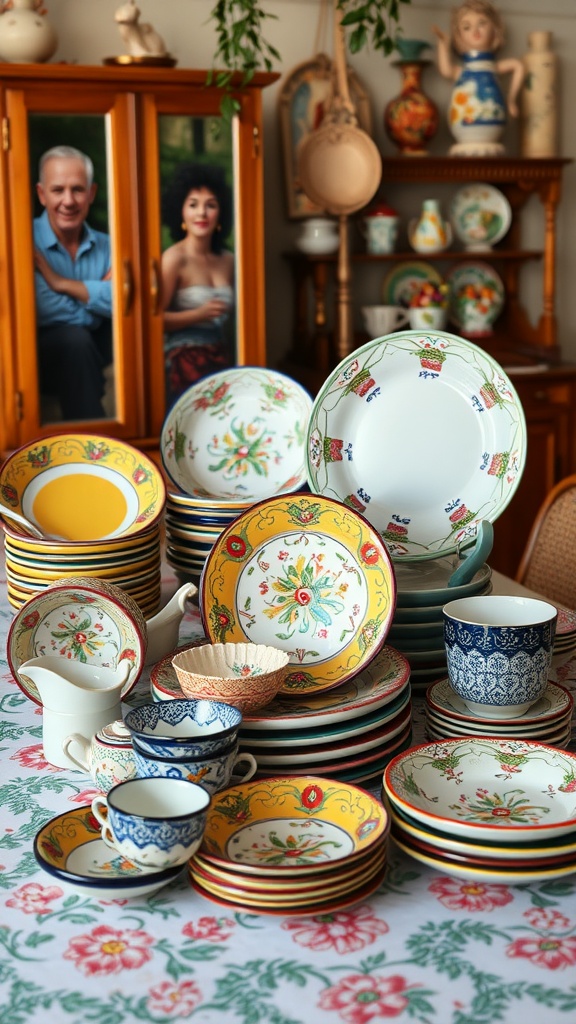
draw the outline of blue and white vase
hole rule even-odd
[[[493,52],[471,52],[462,55],[463,66],[452,92],[449,113],[449,127],[457,143],[450,148],[450,155],[498,156],[504,153],[504,147],[500,141],[506,125],[506,105],[497,77]]]

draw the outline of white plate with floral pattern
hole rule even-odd
[[[416,746],[394,758],[384,770],[383,786],[390,803],[420,821],[455,835],[491,840],[523,843],[567,834],[576,828],[576,755],[530,740],[461,737]]]
[[[381,534],[393,559],[438,558],[473,543],[480,520],[494,521],[509,503],[519,483],[526,459],[526,424],[521,402],[509,378],[494,359],[468,340],[443,332],[405,331],[372,340],[342,361],[330,375],[314,401],[308,434],[308,480],[311,491],[336,499],[363,514]]]
[[[571,714],[573,707],[573,697],[565,687],[550,681],[542,697],[521,716],[508,721],[500,719],[489,723],[486,718],[480,719],[472,714],[467,706],[451,687],[449,678],[438,680],[431,686],[426,694],[426,703],[436,715],[454,723],[494,726],[500,730],[511,728],[523,729],[530,725],[546,725]]]
[[[486,183],[470,183],[459,189],[453,199],[450,210],[450,218],[455,234],[467,251],[488,251],[505,236],[509,229],[512,219],[511,207],[505,195],[495,187]]]
[[[193,497],[240,500],[250,502],[297,489],[305,480],[305,439],[312,401],[307,391],[293,379],[275,371],[254,367],[235,367],[202,379],[182,394],[170,410],[162,427],[160,445],[162,463],[170,479],[182,492]]]
[[[207,558],[201,579],[199,601],[204,631],[212,643],[245,642],[265,643],[285,651],[291,656],[289,670],[280,692],[297,695],[339,686],[364,668],[383,646],[394,612],[396,593],[394,572],[385,544],[374,529],[362,516],[339,502],[318,495],[297,494],[269,499],[253,506],[222,532]]]

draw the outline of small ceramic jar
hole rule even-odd
[[[99,730],[90,740],[76,733],[68,736],[64,743],[64,750],[68,757],[79,769],[90,773],[96,786],[105,793],[113,786],[136,776],[136,767],[131,735],[122,720],[117,720]],[[71,752],[70,748],[81,755],[77,757]]]
[[[363,219],[367,252],[376,255],[392,253],[396,245],[398,234],[399,217],[393,209],[385,204],[380,204],[368,210]]]
[[[442,217],[438,201],[434,199],[428,199],[423,202],[420,218],[410,221],[408,233],[410,244],[417,252],[430,254],[443,251],[452,243],[452,231],[450,223]]]
[[[336,221],[326,218],[311,218],[304,222],[301,233],[295,243],[298,250],[311,255],[319,255],[330,254],[338,250],[339,242],[338,225]]]

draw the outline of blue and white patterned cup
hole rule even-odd
[[[140,750],[161,757],[203,757],[229,749],[236,740],[242,720],[242,713],[236,708],[226,703],[205,699],[176,699],[167,701],[148,703],[132,709],[126,714],[124,721],[133,741],[137,741]]]
[[[116,785],[105,795],[95,797],[92,803],[92,811],[101,827],[102,838],[107,845],[116,850],[125,858],[142,867],[157,870],[185,863],[202,842],[211,795],[203,788],[190,781],[172,778],[136,778]]]
[[[443,609],[445,646],[449,679],[452,687],[476,716],[497,719],[520,717],[544,694],[548,683],[557,618],[557,608],[545,601],[516,596],[482,595],[449,602]]]
[[[135,742],[133,753],[138,777],[162,777],[186,779],[196,783],[213,795],[228,786],[232,780],[234,784],[245,782],[253,777],[257,769],[256,759],[249,752],[240,752],[237,742],[230,751],[203,758],[164,758],[142,752]]]

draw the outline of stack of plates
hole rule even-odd
[[[555,639],[554,643],[552,665],[555,668],[569,660],[573,655],[576,649],[576,612],[562,608],[558,608],[558,615]]]
[[[190,880],[195,890],[215,902],[230,908],[240,907],[252,913],[291,915],[306,915],[332,912],[365,899],[381,885],[385,870],[389,817],[377,799],[359,788],[335,780],[296,776],[250,782],[225,790],[212,798],[201,848],[189,861]]]
[[[449,588],[448,581],[458,566],[458,558],[453,556],[440,559],[396,564],[397,597],[395,614],[388,636],[388,641],[406,656],[410,664],[412,685],[415,692],[424,691],[430,683],[446,674],[446,659],[444,641],[442,609],[447,602],[461,598],[489,594],[492,590],[490,566],[484,562],[469,582]]]
[[[137,602],[146,618],[154,615],[160,606],[160,532],[165,500],[165,488],[161,473],[150,459],[124,442],[92,434],[60,434],[39,439],[14,452],[0,469],[0,493],[5,504],[23,515],[47,535],[45,539],[33,539],[15,526],[4,525],[8,602],[17,609],[57,580],[80,576],[94,577],[119,586]]]
[[[380,775],[390,757],[411,741],[411,711],[409,667],[405,658],[392,648],[385,646],[369,666],[340,687],[309,696],[280,695],[257,714],[244,716],[239,735],[241,749],[252,753],[258,762],[259,776],[298,774],[304,771],[336,777],[345,781],[361,782]],[[151,691],[154,701],[184,697],[171,662],[177,651],[173,651],[154,666],[151,672]],[[185,650],[205,640],[178,649]]]
[[[180,576],[197,580],[212,546],[224,528],[241,513],[260,500],[295,490],[305,481],[304,446],[312,399],[297,382],[278,372],[256,367],[237,367],[221,371],[196,383],[180,396],[167,415],[161,432],[160,451],[163,466],[173,486],[169,495],[166,524],[168,561]]]
[[[544,695],[524,714],[519,717],[495,720],[473,714],[462,699],[453,691],[448,679],[443,679],[430,686],[426,693],[426,731],[430,739],[437,740],[454,737],[472,736],[509,737],[515,739],[532,739],[561,748],[567,746],[571,735],[571,723],[574,700],[567,689],[550,681]]]
[[[576,755],[534,741],[484,738],[462,738],[418,746],[394,758],[384,771],[383,795],[389,806],[392,819],[392,834],[399,848],[421,862],[444,873],[471,880],[512,885],[557,879],[576,871],[576,815],[573,790],[576,777]]]

